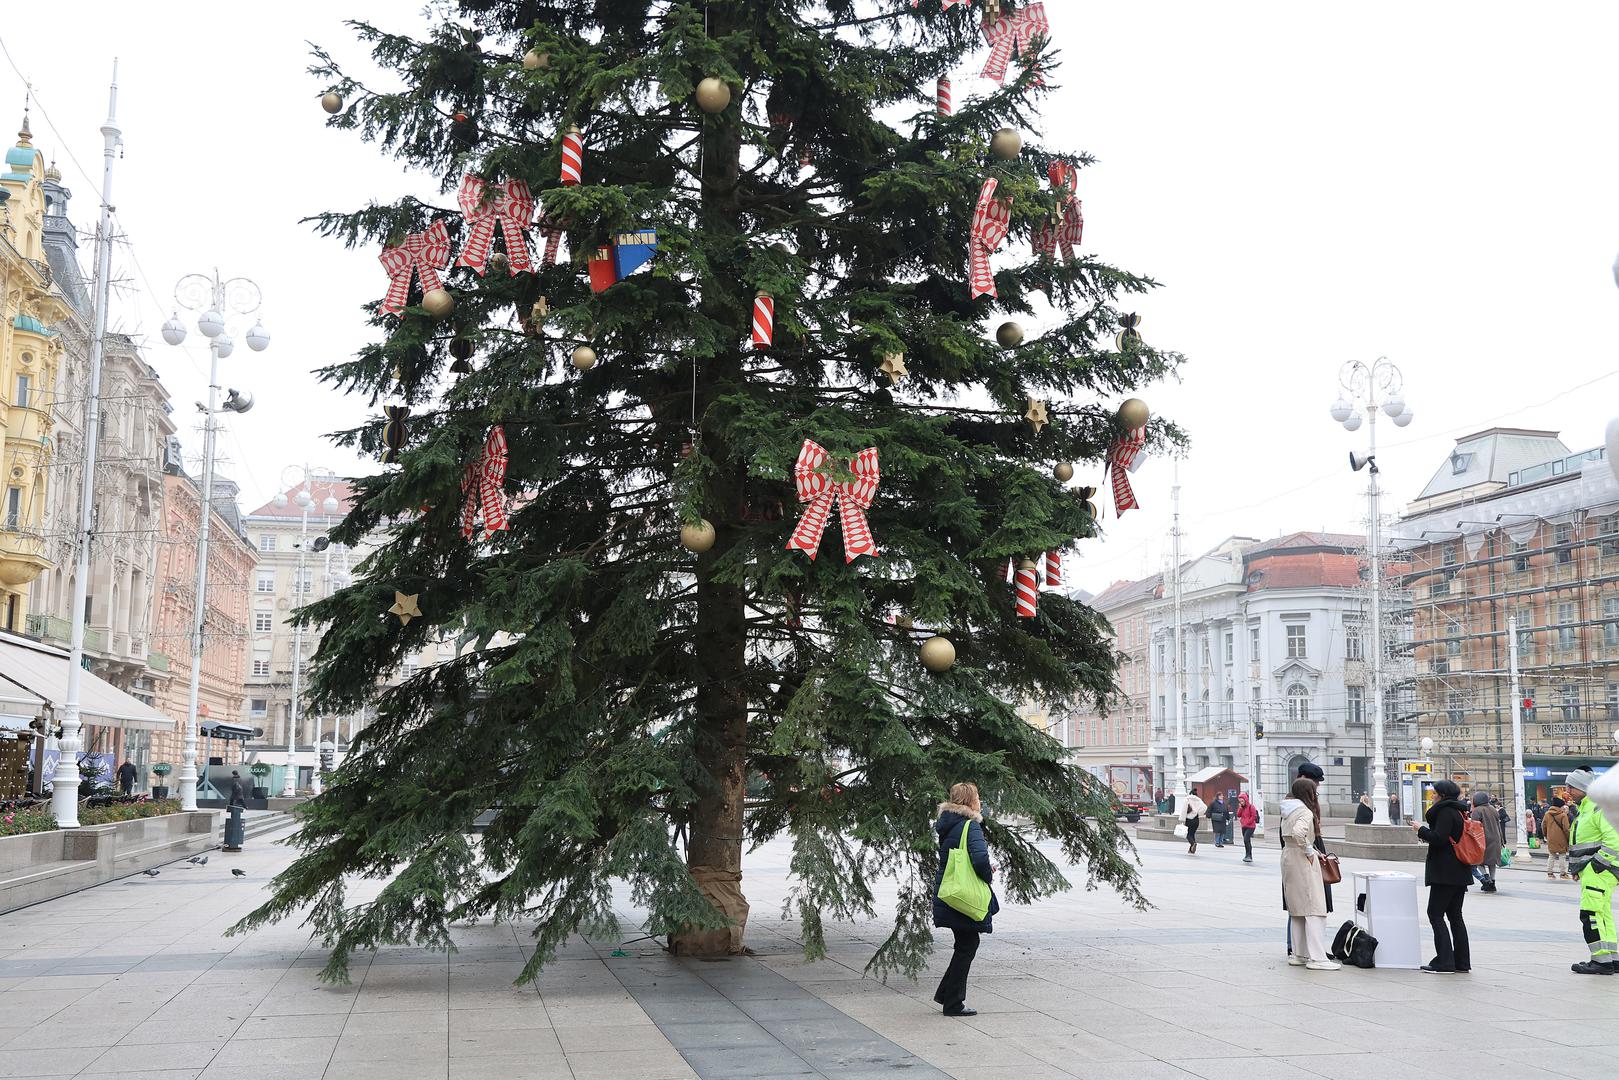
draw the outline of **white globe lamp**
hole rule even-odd
[[[307,489],[300,489],[293,499],[300,508],[306,509],[313,505],[314,500]]]
[[[1353,408],[1350,402],[1340,395],[1331,406],[1329,410],[1331,416],[1336,422],[1344,423],[1353,412]]]
[[[1402,398],[1396,394],[1382,404],[1382,408],[1386,416],[1392,418],[1397,417],[1405,408],[1405,404]]]
[[[272,500],[274,506],[278,509],[285,509],[289,504],[288,496],[284,493],[277,493]]]
[[[1363,420],[1359,413],[1351,413],[1342,423],[1346,430],[1353,432],[1358,430],[1362,426]]]
[[[341,504],[333,496],[328,496],[323,500],[322,507],[324,514],[328,516],[336,515],[339,510]]]
[[[270,343],[270,335],[260,322],[256,322],[254,326],[247,332],[245,340],[251,350],[255,352],[263,352]]]
[[[1396,427],[1404,428],[1410,425],[1414,418],[1414,414],[1408,406],[1401,412],[1394,417],[1393,422]]]
[[[210,308],[198,317],[198,329],[207,337],[211,339],[219,337],[224,331],[225,325],[223,317],[217,309]]]
[[[218,356],[222,359],[230,356],[234,349],[234,342],[228,335],[221,335],[214,338],[215,347],[218,351]]]
[[[172,346],[177,346],[183,343],[187,335],[186,327],[175,312],[162,326],[161,333],[166,343]]]

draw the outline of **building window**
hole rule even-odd
[[[1347,723],[1351,725],[1361,725],[1365,723],[1364,712],[1364,687],[1351,685],[1346,688]]]
[[[1527,553],[1527,544],[1515,542],[1513,546],[1513,570],[1519,572],[1527,572],[1530,568],[1530,559]]]
[[[14,406],[25,408],[30,406],[31,376],[24,374],[18,374],[16,385],[16,393],[14,401]]]
[[[1223,639],[1224,655],[1224,664],[1229,665],[1234,664],[1234,633],[1228,630],[1224,635]]]
[[[260,534],[258,546],[259,551],[268,553],[277,551],[275,534]]]
[[[1250,661],[1257,664],[1260,657],[1260,630],[1257,626],[1249,628],[1250,644]]]
[[[1580,708],[1579,687],[1578,683],[1566,683],[1560,689],[1560,696],[1561,716],[1564,721],[1578,721],[1580,717]]]
[[[1157,645],[1157,667],[1160,672],[1165,672],[1166,656],[1166,645],[1161,640]]]
[[[306,570],[302,582],[302,593],[306,595],[313,593],[314,573],[312,570]]]
[[[1447,715],[1448,723],[1454,726],[1462,724],[1465,718],[1465,700],[1463,692],[1459,690],[1450,690],[1447,694]]]
[[[271,661],[267,658],[255,659],[252,662],[252,675],[255,677],[268,677],[270,674],[270,667]]]
[[[1447,639],[1445,645],[1447,657],[1460,657],[1463,652],[1463,643],[1461,639],[1457,638]]]
[[[1226,703],[1224,709],[1224,720],[1230,722],[1234,720],[1235,714],[1234,706],[1235,700],[1235,692],[1233,686],[1227,686],[1226,691]]]
[[[256,576],[256,591],[261,594],[273,594],[275,590],[275,572],[271,570],[259,570]]]
[[[267,699],[250,699],[250,717],[261,719],[267,715]]]
[[[1458,545],[1446,544],[1442,550],[1442,563],[1446,566],[1454,566],[1458,561]]]
[[[1554,543],[1559,546],[1557,553],[1557,563],[1566,565],[1574,560],[1574,553],[1572,545],[1573,533],[1572,524],[1560,524],[1555,527],[1554,536]]]
[[[1291,624],[1286,626],[1287,658],[1292,659],[1301,659],[1306,658],[1307,654],[1306,642],[1307,626],[1300,624]]]
[[[1619,597],[1610,597],[1603,600],[1604,618],[1603,633],[1605,646],[1619,646]]]
[[[1208,669],[1212,666],[1210,656],[1210,647],[1208,637],[1200,637],[1201,647],[1201,653],[1202,665],[1204,669]]]
[[[273,631],[273,613],[266,611],[254,612],[254,630],[258,633],[267,633]]]
[[[1296,723],[1302,723],[1309,720],[1309,691],[1303,684],[1295,683],[1288,687],[1287,694],[1288,715],[1290,720]]]
[[[17,487],[10,487],[7,491],[4,514],[4,527],[8,530],[15,531],[20,529],[22,488]]]
[[[1364,661],[1364,639],[1360,623],[1346,620],[1345,625],[1345,656],[1347,661]]]

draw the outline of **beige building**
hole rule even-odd
[[[1149,742],[1151,734],[1149,704],[1151,682],[1148,651],[1149,636],[1147,614],[1149,606],[1161,593],[1161,575],[1155,574],[1139,580],[1115,582],[1089,603],[1112,623],[1112,644],[1119,657],[1117,694],[1106,711],[1078,707],[1070,713],[1065,727],[1068,744],[1074,748],[1073,761],[1104,777],[1108,765],[1150,765]],[[1154,786],[1162,786],[1155,775]]]

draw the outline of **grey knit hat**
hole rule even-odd
[[[1567,786],[1583,792],[1587,791],[1596,778],[1595,772],[1588,766],[1583,766],[1569,772],[1566,779]]]

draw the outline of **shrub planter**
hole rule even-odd
[[[215,847],[217,814],[210,812],[182,812],[77,828],[0,837],[0,913],[124,877]]]
[[[268,799],[269,794],[268,788],[263,785],[264,780],[271,772],[271,766],[263,762],[256,762],[249,766],[249,771],[254,779],[254,785],[251,790],[251,798],[258,800]]]

